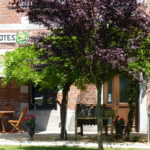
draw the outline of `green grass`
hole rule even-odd
[[[60,146],[54,146],[56,147],[48,146],[0,146],[0,150],[96,150],[98,149],[90,148],[86,148],[74,147]],[[125,149],[121,148],[117,149],[113,148],[115,149],[111,148],[105,148],[105,150],[145,150],[143,149]]]

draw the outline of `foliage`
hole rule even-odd
[[[140,48],[134,49],[132,49],[132,51],[135,55],[136,54],[133,58],[131,62],[129,64],[129,68],[133,68],[131,69],[135,72],[142,72],[143,74],[143,78],[148,79],[150,75],[150,52],[149,48],[150,44],[150,33],[147,38],[142,39],[142,41],[139,47]],[[135,58],[136,56],[136,60]]]
[[[34,50],[35,48],[35,46],[31,45],[32,46],[20,47],[16,49],[17,50],[11,52],[7,52],[4,57],[5,61],[4,62],[5,69],[4,67],[4,82],[5,84],[12,80],[16,81],[21,84],[26,83],[34,82],[35,84],[39,83],[42,79],[42,75],[34,70],[31,66],[34,64],[38,63],[37,56],[38,58],[38,53]]]
[[[36,117],[34,115],[30,114],[28,116],[24,118],[24,124],[28,127],[35,127],[36,125]]]
[[[142,5],[135,0],[127,0],[123,1],[119,0],[111,0],[113,1],[106,0],[86,1],[66,0],[62,3],[59,1],[46,1],[46,2],[42,0],[38,1],[31,0],[32,4],[29,8],[27,13],[28,13],[30,21],[44,25],[53,32],[56,27],[62,30],[57,30],[53,43],[49,43],[42,45],[43,48],[50,49],[54,48],[50,45],[55,45],[55,41],[58,45],[58,41],[59,39],[59,48],[61,45],[64,49],[64,45],[68,44],[72,38],[76,39],[77,43],[78,49],[71,49],[67,47],[65,52],[67,59],[68,57],[75,58],[79,58],[84,57],[83,65],[86,69],[83,70],[87,76],[92,74],[91,78],[95,85],[95,79],[93,80],[93,75],[98,77],[106,81],[110,77],[119,72],[126,71],[135,77],[140,79],[139,72],[143,71],[145,74],[145,70],[135,69],[136,66],[135,61],[138,62],[139,58],[133,59],[134,58],[141,54],[136,51],[139,47],[148,34],[150,22],[150,17],[146,14],[142,8]],[[19,2],[16,1],[16,6],[14,2],[11,6],[19,11],[24,11],[24,7],[20,7]],[[140,59],[140,63],[141,61],[149,61],[147,57]],[[57,51],[60,56],[62,57],[61,51]],[[44,55],[43,59],[47,59],[47,55]],[[87,74],[90,69],[92,72]],[[58,39],[55,37],[59,35]],[[127,65],[131,63],[130,67]],[[39,43],[38,39],[36,44]],[[40,69],[43,66],[39,66]]]
[[[116,139],[118,139],[122,138],[124,129],[125,127],[125,122],[123,118],[119,118],[119,116],[116,116],[115,120],[114,121],[115,130],[116,134]]]
[[[71,41],[75,41],[75,37],[69,38],[66,36],[63,37],[59,36],[54,36],[50,37],[47,37],[41,42],[35,45],[28,45],[24,47],[20,47],[18,48],[14,51],[6,54],[4,63],[5,67],[4,74],[5,72],[4,82],[6,83],[11,80],[17,81],[17,82],[21,84],[26,83],[31,83],[35,85],[40,85],[41,88],[48,88],[57,89],[55,90],[63,89],[63,93],[63,97],[61,107],[61,117],[63,111],[66,111],[67,100],[67,95],[69,91],[71,84],[74,83],[81,73],[80,68],[78,69],[73,66],[73,65],[75,58],[74,59],[70,59],[66,57],[65,50],[68,49],[75,49],[76,43]],[[51,51],[44,49],[42,46],[48,44],[46,43],[51,43],[52,47]],[[60,57],[60,52],[61,53],[65,53],[61,55],[64,57]],[[60,118],[62,118],[63,121],[65,118],[65,116],[64,116]],[[64,89],[64,87],[66,88],[67,86],[67,90]],[[47,59],[44,58],[46,57]],[[81,82],[80,85],[81,87]]]
[[[114,121],[114,124],[115,128],[124,128],[125,126],[124,119],[122,118],[119,119],[119,115],[118,117],[117,115]]]
[[[133,136],[130,141],[133,142],[138,142],[140,138],[140,136]]]
[[[53,34],[47,37],[38,37],[38,39],[34,39],[34,43],[35,42],[38,47],[36,50],[40,53],[40,59],[42,63],[34,66],[35,69],[42,71],[44,70],[48,72],[45,72],[46,75],[53,73],[54,75],[58,75],[58,79],[54,81],[62,88],[66,83],[67,82],[71,82],[71,83],[75,82],[76,78],[78,78],[81,73],[81,70],[75,66],[76,61],[76,57],[72,56],[73,51],[77,53],[77,51],[79,51],[76,43],[76,39],[74,36],[70,37],[68,36],[58,35],[55,33],[59,31],[57,29]],[[39,43],[39,42],[36,43],[35,40],[41,41],[43,41]],[[67,52],[70,51],[70,53]]]
[[[61,109],[61,139],[67,139],[67,133],[65,128],[66,122],[66,116],[67,106],[68,98],[67,100],[69,89],[70,91],[70,86],[74,83],[76,83],[76,85],[79,85],[76,81],[80,80],[84,81],[82,76],[82,71],[80,67],[77,67],[83,65],[82,61],[76,61],[79,48],[77,45],[77,40],[75,36],[67,36],[63,35],[63,30],[57,29],[49,36],[47,37],[42,37],[34,38],[34,41],[38,47],[37,50],[39,52],[43,51],[42,52],[39,58],[42,62],[42,64],[35,65],[34,68],[42,73],[45,71],[44,73],[46,77],[50,74],[54,74],[55,78],[46,78],[46,82],[48,85],[51,84],[55,85],[60,89],[62,89],[63,93],[62,101],[60,105]],[[80,87],[83,87],[81,83],[80,83]],[[57,35],[58,30],[60,35]],[[58,78],[55,80],[56,76]],[[73,53],[73,52],[77,54],[73,54]],[[69,53],[67,52],[70,51]],[[78,56],[79,58],[79,53]]]
[[[76,80],[80,77],[82,72],[80,68],[76,65],[76,58],[72,57],[71,58],[71,54],[67,55],[66,50],[75,51],[77,52],[78,50],[76,46],[76,39],[74,36],[70,37],[66,36],[59,36],[55,35],[55,31],[52,36],[46,37],[40,37],[39,35],[38,39],[34,38],[34,40],[41,40],[41,42],[35,43],[36,45],[31,44],[24,47],[20,47],[18,48],[14,51],[6,54],[4,64],[5,62],[5,76],[4,80],[6,84],[9,80],[13,80],[16,81],[22,84],[25,83],[31,83],[36,85],[40,85],[41,88],[50,88],[58,90],[62,89],[63,91],[63,97],[61,105],[61,109],[67,105],[67,95],[69,91],[70,87],[74,82],[81,87],[83,87],[81,83],[76,82]],[[42,46],[45,45],[51,45],[51,47],[44,47]],[[80,78],[80,81],[84,82],[83,78]],[[61,120],[65,119],[64,115]],[[77,63],[81,66],[83,64]],[[67,90],[63,89],[67,87]],[[57,29],[56,32],[58,32]],[[66,110],[66,108],[63,109]],[[62,110],[61,113],[62,115]]]

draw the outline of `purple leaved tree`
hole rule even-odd
[[[142,71],[133,69],[129,67],[129,63],[139,58],[139,49],[141,44],[144,39],[148,37],[149,32],[150,28],[150,17],[145,11],[142,4],[140,4],[135,0],[67,0],[30,0],[30,6],[24,7],[20,4],[24,1],[29,2],[26,0],[22,0],[21,2],[18,0],[14,0],[14,2],[10,4],[11,8],[15,9],[19,12],[26,11],[28,15],[31,22],[41,24],[48,28],[53,33],[57,36],[61,37],[67,36],[68,38],[75,37],[77,42],[71,44],[75,44],[77,48],[73,49],[66,48],[64,53],[59,53],[59,57],[66,57],[66,59],[73,60],[74,68],[75,70],[79,64],[84,75],[96,86],[97,90],[97,108],[98,138],[98,146],[100,150],[103,150],[102,127],[102,120],[101,97],[101,88],[104,82],[112,78],[115,74],[122,73],[130,74],[133,77],[139,78],[138,74]],[[41,45],[48,51],[52,50],[52,43],[49,43]]]

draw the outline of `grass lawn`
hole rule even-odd
[[[72,147],[68,147],[64,146],[58,147],[54,146],[56,147],[46,146],[0,146],[0,150],[98,150],[96,149],[90,148],[86,148]],[[115,149],[109,148],[105,148],[105,150],[145,150],[143,149],[125,149],[121,148],[117,149],[113,148]]]

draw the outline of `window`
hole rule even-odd
[[[32,95],[32,99],[30,103],[30,108],[32,109],[36,107],[36,109],[57,109],[56,106],[57,106],[56,103],[56,99],[57,93],[54,91],[56,90],[48,89],[41,90],[40,87],[33,87],[31,88],[32,90],[31,89]]]
[[[129,84],[128,86],[129,81],[127,77],[123,76],[120,76],[120,87],[119,91],[120,99],[120,103],[127,103],[128,102],[129,88]]]
[[[109,81],[108,84],[108,93],[107,104],[112,104],[112,81]]]

